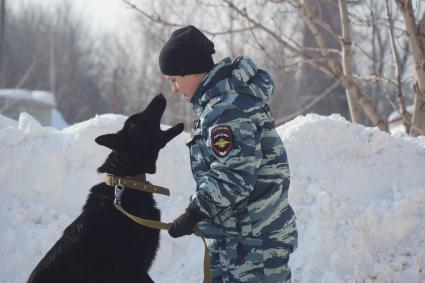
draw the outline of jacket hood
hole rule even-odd
[[[236,92],[241,95],[246,95],[254,97],[260,100],[265,104],[271,100],[274,85],[270,76],[266,71],[257,68],[253,61],[248,57],[242,56],[244,57],[239,57],[233,61],[229,58],[226,58],[218,62],[210,72],[203,79],[191,100],[193,107],[202,106],[213,98],[221,95],[227,92]]]

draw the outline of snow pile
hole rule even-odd
[[[127,117],[118,115],[106,114],[66,128],[61,131],[48,127],[43,127],[27,113],[22,113],[18,122],[0,115],[0,155],[3,161],[0,165],[1,192],[0,207],[0,282],[25,282],[33,268],[61,235],[63,230],[78,216],[89,192],[90,187],[102,181],[105,175],[96,174],[96,168],[100,166],[109,152],[107,148],[98,145],[93,141],[97,136],[119,130]],[[160,152],[157,169],[157,175],[148,175],[148,180],[171,189],[172,198],[160,196],[156,198],[162,213],[162,220],[170,222],[176,216],[183,212],[194,185],[191,175],[188,153],[184,141],[188,138],[188,134],[181,134]],[[155,264],[150,273],[156,282],[170,282],[171,278],[177,282],[183,282],[189,273],[200,282],[202,278],[202,262],[203,250],[202,241],[194,236],[176,240],[169,237],[167,233],[160,233],[163,240]],[[177,258],[192,258],[188,261],[178,261]]]
[[[51,112],[51,126],[57,129],[61,130],[65,128],[70,125],[65,121],[65,120],[62,115],[57,109],[53,108]]]
[[[300,250],[293,256],[292,264],[296,282],[423,282],[425,278],[425,187],[424,177],[425,159],[424,139],[405,139],[392,137],[375,129],[349,123],[339,116],[324,117],[309,115],[305,117],[299,117],[279,130],[287,148],[292,175],[290,199],[298,216],[298,224],[300,236]]]
[[[17,122],[14,120],[8,117],[4,116],[0,114],[0,129],[6,127],[15,127],[17,126]]]
[[[392,137],[373,129],[349,123],[339,116],[324,117],[315,115],[307,115],[278,128],[287,148],[292,175],[290,201],[297,214],[300,237],[299,248],[290,260],[295,282],[424,282],[425,252],[425,184],[422,179],[425,166],[425,138]],[[0,155],[3,161],[0,166],[1,187],[0,212],[0,282],[24,282],[35,265],[60,236],[64,228],[79,214],[91,186],[102,181],[103,176],[96,173],[96,168],[102,163],[109,151],[94,143],[94,138],[101,134],[118,131],[125,120],[124,116],[108,114],[59,130],[41,126],[29,114],[21,114],[18,123],[0,115]],[[185,133],[175,139],[160,153],[157,174],[147,177],[153,183],[170,188],[172,197],[156,196],[164,221],[169,222],[183,211],[194,188],[185,141],[189,136]],[[203,246],[201,240],[195,236],[173,239],[162,231],[160,249],[150,273],[155,282],[201,282]]]

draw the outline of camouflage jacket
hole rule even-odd
[[[237,238],[264,233],[271,224],[275,228],[284,226],[286,221],[294,215],[292,209],[288,210],[287,195],[290,177],[285,148],[277,132],[268,106],[273,90],[273,82],[268,73],[260,69],[247,57],[239,57],[234,61],[228,58],[222,60],[205,76],[191,100],[196,117],[190,138],[187,144],[190,150],[192,172],[197,185],[196,192],[191,198],[190,206],[196,206],[210,218],[198,224],[198,228],[207,238],[233,237]]]

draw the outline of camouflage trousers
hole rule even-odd
[[[257,237],[248,237],[240,239],[231,238],[213,239],[209,246],[209,251],[213,283],[252,283],[285,283],[291,281],[291,271],[288,264],[290,254],[297,248],[297,231],[294,216],[282,230],[280,235],[273,234],[273,235]]]

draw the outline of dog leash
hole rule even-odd
[[[138,217],[126,211],[121,205],[121,198],[125,188],[127,187],[133,189],[141,191],[162,194],[167,196],[171,195],[168,189],[158,186],[153,185],[148,182],[144,180],[137,180],[133,178],[127,177],[122,178],[107,174],[105,183],[110,186],[114,186],[115,189],[114,194],[114,205],[116,209],[133,221],[139,224],[153,229],[166,230],[170,227],[171,223],[166,223],[159,221],[151,220]],[[194,234],[202,239],[204,246],[204,283],[212,283],[212,278],[211,274],[210,263],[207,244],[205,239],[195,228]]]

